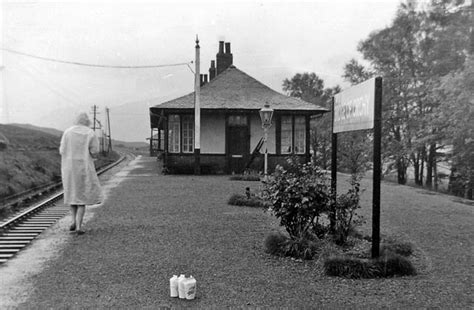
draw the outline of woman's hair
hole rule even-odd
[[[74,123],[74,125],[79,125],[88,126],[86,127],[90,126],[90,122],[91,123],[87,114],[88,113],[80,113],[77,117]]]

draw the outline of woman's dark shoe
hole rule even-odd
[[[77,235],[82,235],[86,232],[84,230],[77,230]]]
[[[69,229],[71,231],[75,231],[76,229],[76,227],[75,222],[73,225],[72,223]]]

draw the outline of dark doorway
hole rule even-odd
[[[247,116],[243,115],[232,115],[228,118],[227,143],[227,153],[228,161],[229,173],[242,173],[245,167],[246,160],[248,160],[250,144],[249,129],[248,120]]]

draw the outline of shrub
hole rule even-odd
[[[264,244],[266,252],[273,255],[280,256],[287,256],[295,258],[308,260],[312,259],[316,256],[320,249],[320,242],[316,239],[309,237],[300,238],[296,240],[289,238],[281,233],[272,233],[266,237]]]
[[[376,259],[365,259],[343,256],[333,256],[324,261],[324,268],[326,275],[333,276],[337,276],[349,278],[370,278],[387,277],[411,275],[416,275],[416,270],[410,261],[404,257],[393,253],[388,253]]]
[[[380,257],[374,262],[381,275],[385,277],[399,276],[412,275],[416,275],[416,271],[414,267],[408,259],[400,255],[391,253],[387,253],[387,254]]]
[[[280,233],[272,233],[267,236],[264,242],[265,251],[270,254],[278,256],[285,256],[286,254],[285,247],[286,249],[286,244],[288,240],[288,237]]]
[[[361,223],[361,218],[356,214],[356,210],[360,208],[359,200],[360,192],[360,177],[354,175],[351,179],[351,189],[345,194],[339,195],[336,199],[333,195],[330,184],[325,172],[312,163],[300,164],[297,158],[289,157],[287,161],[287,169],[278,166],[269,180],[265,183],[264,194],[271,204],[271,211],[280,221],[280,225],[286,229],[291,239],[298,240],[303,236],[310,234],[315,235],[319,238],[324,238],[328,233],[332,234],[336,243],[343,246],[355,226]]]
[[[321,243],[316,239],[309,237],[302,237],[296,240],[292,239],[288,239],[286,246],[286,256],[307,260],[313,259],[319,252]]]
[[[356,210],[360,208],[360,176],[352,175],[350,181],[351,187],[347,193],[338,196],[333,204],[333,211],[335,214],[334,230],[333,234],[336,244],[343,245],[347,243],[347,239],[350,234],[355,232],[355,226],[360,224],[362,222],[362,218],[356,214]]]
[[[326,274],[330,276],[337,276],[349,278],[372,278],[378,276],[377,267],[371,264],[369,260],[357,258],[341,256],[337,256],[328,258],[324,263],[324,269]]]
[[[407,257],[413,254],[413,247],[411,243],[405,242],[388,241],[381,244],[380,248],[380,252],[382,255],[385,253],[391,252],[402,256]]]
[[[236,194],[234,194],[229,198],[228,203],[230,205],[242,206],[268,208],[268,203],[260,198],[255,196],[248,197],[244,195]]]
[[[265,184],[264,194],[271,204],[271,211],[280,221],[280,225],[284,227],[292,240],[298,240],[312,231],[317,218],[327,211],[328,211],[330,198],[330,188],[329,183],[324,173],[316,166],[310,163],[301,165],[295,158],[287,158],[288,168],[286,171],[282,166],[277,166],[274,173]]]

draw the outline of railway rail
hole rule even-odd
[[[44,231],[55,223],[69,212],[69,207],[62,204],[56,204],[63,196],[62,189],[28,208],[24,211],[0,224],[0,265],[5,263],[28,245]],[[98,170],[99,175],[111,169],[123,161],[128,156],[123,154],[118,160]]]

